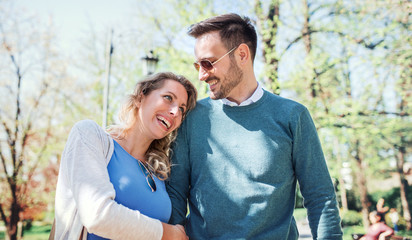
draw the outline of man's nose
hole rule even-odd
[[[206,70],[202,67],[199,68],[199,73],[198,77],[200,81],[204,81],[209,77],[210,73],[210,72]]]

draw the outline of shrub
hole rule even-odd
[[[362,223],[362,214],[356,211],[352,210],[346,210],[348,211],[343,211],[341,216],[342,218],[342,226],[350,226],[361,225]]]

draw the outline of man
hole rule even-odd
[[[174,148],[172,173],[167,186],[173,205],[171,223],[185,224],[189,239],[298,239],[298,232],[293,215],[295,200],[296,183],[299,182],[312,233],[314,239],[342,239],[339,214],[333,185],[324,158],[315,127],[306,108],[296,102],[280,97],[262,89],[254,74],[253,63],[256,52],[257,38],[255,29],[248,18],[233,14],[227,14],[207,19],[191,26],[188,34],[196,38],[195,53],[197,61],[194,65],[199,72],[199,80],[209,84],[211,97],[199,101],[197,106],[187,117],[180,129]],[[186,218],[188,201],[190,214]]]

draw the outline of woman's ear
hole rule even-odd
[[[144,96],[143,93],[140,93],[136,98],[134,102],[134,103],[137,108],[140,108],[142,100]]]

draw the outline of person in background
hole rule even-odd
[[[385,240],[386,237],[391,235],[394,233],[393,229],[386,225],[383,220],[383,215],[376,211],[374,211],[369,214],[369,219],[371,223],[366,234],[359,239],[362,240]]]
[[[186,231],[190,239],[298,239],[298,229],[293,215],[295,203],[297,181],[303,196],[313,239],[342,239],[339,211],[332,181],[329,174],[315,126],[307,109],[301,104],[266,91],[256,79],[253,68],[257,47],[257,34],[249,18],[233,14],[224,14],[204,20],[191,26],[188,34],[196,39],[195,50],[196,61],[194,65],[199,74],[199,80],[209,84],[210,97],[198,101],[196,108],[189,114],[181,126],[173,151],[171,176],[167,183],[167,189],[172,201],[173,210],[169,224],[185,224]],[[191,213],[187,216],[187,202]]]
[[[393,228],[396,234],[398,231],[398,225],[399,219],[399,215],[396,209],[397,208],[391,208],[390,211],[389,216],[394,227]]]
[[[383,215],[387,213],[389,209],[389,207],[388,206],[384,206],[385,202],[384,198],[380,198],[377,203],[376,206],[376,211],[381,214]]]
[[[70,133],[62,156],[56,192],[55,211],[55,232],[52,237],[58,239],[188,239],[182,226],[172,225],[167,224],[171,213],[171,202],[165,188],[164,180],[170,175],[170,145],[175,138],[178,128],[186,115],[196,104],[197,93],[195,88],[185,77],[166,72],[153,75],[138,83],[133,93],[128,98],[119,115],[120,124],[109,127],[107,132],[91,120],[84,120],[75,124]]]

